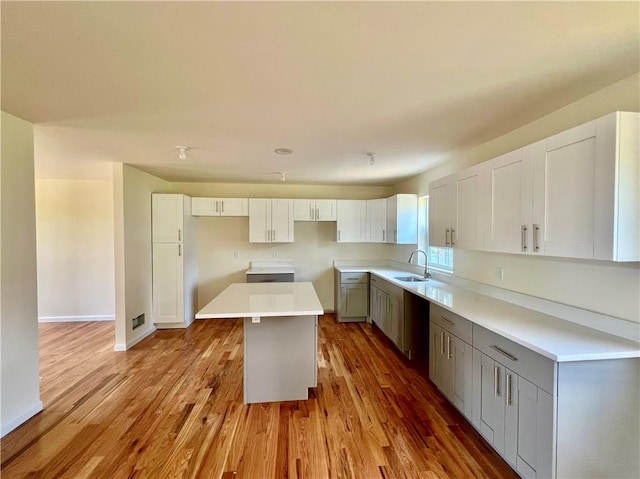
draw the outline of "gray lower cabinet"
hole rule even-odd
[[[429,377],[443,394],[454,404],[490,444],[522,478],[552,478],[587,477],[610,478],[640,477],[640,393],[640,360],[636,358],[566,362],[556,362],[431,303],[430,308]]]
[[[468,320],[438,306],[431,304],[430,316],[429,377],[446,397],[467,417],[471,417],[472,405],[472,369],[471,324]]]
[[[399,287],[372,275],[370,279],[370,319],[398,348],[402,352],[406,355],[405,340],[404,296],[404,290]]]
[[[335,308],[338,321],[343,322],[352,322],[365,321],[369,313],[369,291],[368,293],[369,274],[360,272],[350,273],[342,273],[335,269]]]

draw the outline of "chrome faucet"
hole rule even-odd
[[[413,251],[410,256],[408,261],[411,265],[414,255],[417,253],[423,253],[425,257],[425,261],[424,278],[428,278],[432,277],[428,270],[428,256],[427,254],[424,250],[418,249],[414,251]]]

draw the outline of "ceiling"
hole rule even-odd
[[[484,143],[640,70],[640,2],[101,2],[1,2],[2,110],[35,124],[36,175],[40,177],[97,177],[110,174],[112,162],[124,162],[171,181],[240,182],[278,182],[285,171],[288,183],[391,185],[441,163],[450,151]],[[191,146],[186,160],[179,160],[176,145]],[[273,152],[278,147],[292,148],[293,153],[282,157]],[[375,152],[375,164],[371,166],[367,152]]]

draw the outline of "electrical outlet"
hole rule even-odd
[[[234,257],[235,259],[239,259],[240,257],[240,252],[238,251],[234,251]]]
[[[501,280],[505,279],[504,278],[504,268],[500,267],[497,268],[495,273],[496,279]]]

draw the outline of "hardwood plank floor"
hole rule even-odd
[[[453,407],[449,405],[432,384],[407,365],[378,331],[365,324],[338,324],[332,315],[320,317],[318,387],[310,392],[310,400],[248,405],[242,404],[242,324],[240,320],[200,320],[187,330],[158,331],[128,352],[113,352],[113,323],[45,323],[40,325],[41,365],[41,395],[46,409],[1,440],[1,478],[20,478],[212,478],[235,479],[328,478],[381,479],[404,478],[516,478],[516,474],[498,457]]]

